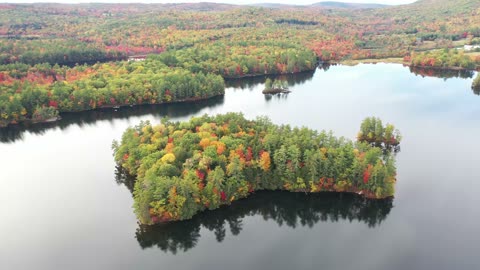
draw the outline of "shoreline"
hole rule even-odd
[[[308,195],[311,195],[323,193],[342,194],[348,194],[359,197],[364,198],[368,200],[376,201],[385,200],[390,198],[394,198],[394,196],[377,197],[374,193],[363,190],[359,190],[355,188],[351,188],[342,191],[332,188],[328,189],[324,189],[313,192],[306,190],[301,190],[291,191],[284,189],[270,190],[266,189],[258,190],[253,191],[251,194],[259,192],[279,192],[300,193],[304,193]],[[214,209],[206,209],[195,214],[192,218],[183,220],[176,220],[162,221],[151,224],[141,224],[144,226],[157,226],[163,224],[170,224],[178,222],[187,221],[192,219],[196,216],[209,211],[215,211],[221,208],[225,208],[230,207],[231,203],[245,200],[249,200],[249,196],[236,200],[227,204],[221,204],[218,208]]]
[[[202,101],[221,96],[224,96],[224,94],[220,94],[202,98],[190,98],[174,101],[169,102],[153,103],[140,103],[136,104],[118,105],[106,105],[90,109],[74,111],[65,111],[59,113],[78,113],[106,109],[111,109],[115,110],[127,107],[141,106],[148,105],[160,105],[180,103],[194,103],[200,101]],[[38,124],[50,123],[58,121],[62,119],[61,115],[54,117],[43,120],[39,120],[27,119],[17,122],[4,124],[0,122],[0,128],[7,128],[10,126],[18,125],[23,123]]]
[[[480,68],[473,69],[469,69],[458,67],[443,67],[421,66],[410,65],[404,62],[402,58],[385,58],[381,59],[371,59],[349,60],[343,60],[336,62],[323,62],[332,65],[338,64],[348,66],[354,66],[360,64],[375,64],[379,63],[392,64],[402,64],[406,67],[420,68],[424,69],[452,71],[479,71]],[[104,109],[120,109],[123,107],[129,107],[147,105],[159,105],[201,101],[220,96],[225,94],[220,94],[202,98],[189,98],[170,102],[152,103],[141,103],[118,105],[102,105],[104,106],[89,109],[74,111],[64,111],[58,113],[72,113],[90,111]],[[293,74],[297,74],[314,71],[319,66],[317,62],[314,69],[290,73],[277,73],[257,74],[253,74],[236,77],[222,77],[225,81],[229,80],[233,80],[266,76],[271,76],[275,75],[277,76]],[[30,123],[34,124],[56,122],[62,118],[60,116],[43,120],[26,119],[16,122],[2,123],[0,120],[0,128],[6,128],[13,125],[18,125],[22,123]],[[290,93],[291,91],[287,90],[267,92],[265,90],[261,92],[266,95],[272,95],[282,93]],[[401,62],[396,61],[401,59]]]
[[[348,66],[354,66],[360,64],[375,64],[379,63],[394,64],[405,64],[405,63],[402,58],[392,57],[390,58],[382,58],[376,59],[370,58],[366,59],[362,59],[350,60],[352,59],[341,60],[335,63]]]
[[[229,80],[233,80],[246,78],[250,78],[266,76],[276,76],[287,75],[298,74],[302,73],[315,71],[319,64],[317,63],[314,67],[313,69],[309,69],[301,71],[296,72],[276,73],[264,73],[252,74],[248,74],[240,76],[230,77],[232,76],[224,77],[222,75],[222,79],[223,77],[225,81]]]
[[[437,70],[454,71],[477,71],[480,69],[478,68],[471,69],[460,67],[447,67],[429,66],[428,66],[410,65],[405,65],[409,67],[428,69]]]
[[[180,103],[189,102],[193,102],[205,100],[220,96],[224,96],[224,94],[218,94],[220,95],[215,95],[204,98],[190,98],[174,101],[169,102],[153,103],[139,103],[123,105],[102,105],[104,106],[84,110],[66,111],[58,112],[61,113],[73,113],[89,111],[97,110],[102,109],[119,109],[123,107],[129,107],[145,105],[159,105]],[[258,74],[254,74],[246,75],[238,77],[222,77],[224,81],[241,79],[277,75],[275,76],[285,75],[298,74],[306,72],[310,72],[314,71],[318,67],[318,63],[312,70],[306,70],[298,72],[288,73],[276,73]],[[0,128],[6,128],[13,125],[18,125],[22,123],[30,123],[34,124],[41,123],[48,123],[57,121],[61,119],[59,115],[58,119],[54,119],[50,118],[45,120],[39,120],[25,119],[21,121],[15,122],[10,122],[5,124],[0,121]]]
[[[407,62],[403,61],[403,58],[392,57],[392,58],[367,59],[349,60],[343,60],[336,62],[330,62],[335,63],[342,65],[349,66],[354,66],[360,64],[376,64],[380,63],[391,64],[401,64],[407,67],[411,67],[418,68],[438,70],[453,71],[479,71],[480,67],[476,66],[478,67],[472,69],[460,67],[455,67],[433,66],[429,66],[413,65]]]

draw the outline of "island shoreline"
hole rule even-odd
[[[133,104],[111,105],[105,105],[91,109],[75,111],[65,111],[59,113],[79,113],[98,110],[109,109],[119,109],[127,107],[143,106],[148,105],[162,105],[182,103],[194,103],[207,100],[225,95],[223,94],[215,95],[203,98],[191,98],[173,101],[169,102],[153,103],[139,103]],[[20,122],[10,123],[4,124],[0,122],[0,128],[7,128],[10,126],[18,125],[24,123],[35,124],[50,123],[58,121],[62,119],[60,114],[59,116],[53,117],[46,119],[42,120],[26,119]]]

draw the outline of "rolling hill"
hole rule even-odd
[[[389,6],[387,5],[380,4],[364,3],[352,3],[342,2],[330,1],[326,1],[324,2],[320,2],[312,4],[311,6],[315,7],[332,8],[345,8],[362,9],[381,8]]]

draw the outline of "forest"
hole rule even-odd
[[[374,8],[342,8],[315,6],[281,7],[243,6],[208,3],[186,4],[81,4],[77,5],[45,4],[0,4],[0,126],[27,121],[41,121],[55,119],[63,112],[81,111],[99,108],[198,100],[223,94],[224,79],[271,74],[289,74],[314,70],[319,64],[334,63],[350,59],[370,59],[392,57],[403,59],[405,64],[416,67],[473,70],[479,68],[480,58],[477,52],[465,52],[462,46],[480,43],[480,2],[472,0],[421,0],[409,5]],[[126,61],[130,56],[141,61]]]
[[[462,46],[466,44],[477,44],[480,36],[479,2],[474,0],[421,0],[409,5],[361,9],[327,8],[316,6],[273,8],[206,3],[170,5],[166,4],[98,4],[64,5],[38,4],[29,5],[1,4],[0,11],[0,64],[19,62],[30,64],[46,63],[63,65],[96,61],[119,60],[131,55],[159,54],[163,52],[199,46],[203,48],[222,44],[226,46],[257,47],[277,45],[298,46],[311,50],[324,61],[332,60],[389,57],[403,57],[411,52]]]
[[[405,61],[409,63],[411,66],[418,67],[444,68],[449,69],[460,69],[471,70],[476,68],[480,63],[480,55],[473,58],[467,55],[462,51],[456,49],[452,49],[444,48],[446,49],[419,53],[414,52],[410,55],[405,57]]]
[[[255,120],[246,120],[242,114],[230,113],[224,115],[195,117],[186,122],[170,122],[166,120],[155,126],[145,121],[125,131],[120,142],[113,141],[114,159],[127,173],[136,177],[134,188],[134,208],[140,223],[151,224],[190,219],[198,212],[215,209],[246,197],[258,190],[284,190],[294,192],[321,192],[328,191],[357,193],[369,198],[386,198],[394,195],[396,178],[395,157],[392,151],[401,142],[401,134],[390,124],[384,125],[379,118],[368,118],[363,122],[356,143],[341,137],[337,138],[330,132],[319,132],[306,128],[293,128],[288,125],[274,125],[268,118],[260,117]]]
[[[225,87],[223,78],[215,74],[194,73],[182,68],[172,68],[157,60],[149,59],[141,62],[117,62],[98,64],[92,66],[84,65],[71,68],[64,66],[45,64],[38,64],[34,66],[19,63],[0,66],[0,125],[5,125],[27,120],[40,121],[47,120],[57,116],[59,112],[85,111],[98,108],[115,107],[143,104],[157,104],[184,101],[194,101],[224,94]]]

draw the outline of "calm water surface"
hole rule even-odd
[[[380,65],[338,66],[289,78],[292,94],[265,98],[261,92],[264,78],[229,82],[225,97],[194,104],[126,108],[119,111],[101,111],[63,115],[63,120],[57,123],[0,130],[0,269],[357,269],[479,269],[480,187],[480,96],[475,95],[470,88],[473,74],[445,75],[422,72],[415,74],[400,65]],[[204,213],[189,221],[153,227],[142,227],[138,225],[132,209],[131,180],[116,170],[110,147],[113,139],[119,139],[124,129],[145,119],[157,124],[164,115],[174,120],[185,120],[194,115],[224,113],[243,112],[248,119],[265,114],[274,122],[334,131],[336,135],[354,139],[362,119],[368,116],[377,116],[396,125],[403,133],[402,149],[397,158],[398,178],[396,197],[392,200],[370,201],[352,195],[324,194],[309,195],[278,192],[260,192],[229,207]]]

